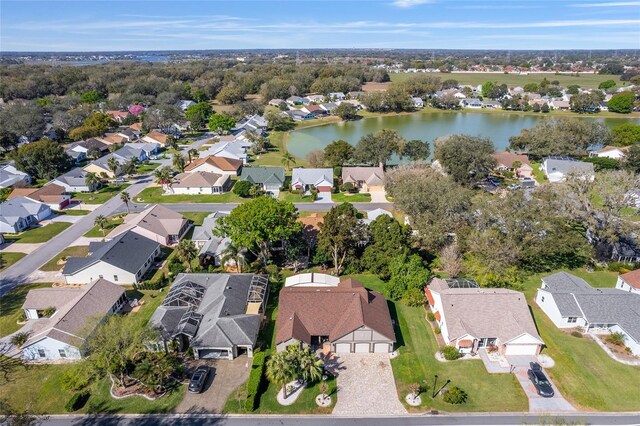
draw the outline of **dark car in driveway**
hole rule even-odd
[[[538,394],[543,397],[554,397],[554,391],[551,384],[542,370],[539,364],[535,363],[531,363],[530,366],[531,367],[528,371],[528,376],[531,381],[535,387]]]
[[[211,369],[207,366],[202,365],[197,367],[192,376],[189,383],[188,387],[188,391],[192,393],[200,393],[203,389],[208,377],[210,370]]]

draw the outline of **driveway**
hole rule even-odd
[[[406,414],[406,410],[397,398],[397,391],[388,354],[335,354],[337,378],[338,398],[336,405],[333,411],[333,415],[345,416],[374,415],[397,415]]]
[[[241,356],[231,361],[227,360],[202,360],[194,365],[207,365],[215,369],[215,374],[210,374],[201,394],[195,394],[186,392],[184,398],[176,409],[176,413],[221,413],[225,403],[229,396],[236,388],[245,383],[248,377],[251,365],[251,359],[245,356]]]
[[[386,191],[382,190],[383,191],[372,191],[370,192],[371,198],[371,202],[374,203],[389,203],[389,202],[386,198]]]
[[[508,356],[508,360],[514,368],[514,373],[529,400],[529,411],[539,413],[567,413],[577,411],[560,393],[556,385],[552,383],[555,395],[550,398],[545,398],[538,395],[535,387],[529,379],[527,373],[530,361],[537,361],[535,357],[513,356]],[[548,374],[545,374],[548,379]]]

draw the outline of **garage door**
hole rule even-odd
[[[366,353],[370,352],[370,344],[368,343],[356,343],[355,346],[355,352],[358,353]]]
[[[351,344],[347,343],[337,343],[335,346],[335,352],[338,353],[346,353],[351,352]]]
[[[388,353],[389,351],[389,344],[385,343],[375,343],[374,348],[374,352],[377,353]]]
[[[505,355],[536,355],[538,347],[538,345],[507,345]]]
[[[198,357],[201,359],[209,359],[228,358],[229,356],[229,351],[227,350],[211,349],[202,349],[198,350]]]

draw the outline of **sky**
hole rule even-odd
[[[243,0],[211,1],[92,0],[60,1],[2,0],[0,7],[0,51],[95,51],[308,48],[382,48],[548,50],[559,49],[640,49],[640,1],[570,0],[398,0],[355,1],[333,0],[247,1]]]

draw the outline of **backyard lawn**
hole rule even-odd
[[[424,411],[432,408],[444,411],[528,411],[528,401],[514,375],[506,374],[488,374],[481,360],[471,360],[443,363],[436,360],[434,355],[439,349],[433,333],[425,318],[426,313],[423,308],[413,308],[399,303],[389,302],[392,318],[396,320],[396,337],[400,355],[391,362],[400,400],[404,402],[404,398],[409,392],[409,386],[413,383],[421,383],[429,389],[421,395],[423,401],[418,411]],[[447,379],[451,380],[450,386],[457,386],[468,392],[467,404],[457,405],[448,404],[440,398],[432,399],[430,394],[436,373],[439,378],[439,388]],[[374,275],[355,275],[354,278],[362,282],[368,288],[378,291],[382,291],[384,283]]]
[[[12,241],[16,243],[41,243],[46,242],[66,229],[73,224],[66,222],[54,222],[47,225],[34,228],[28,230],[17,234],[5,234],[4,236],[7,241]]]
[[[548,275],[548,273],[530,276],[524,283],[526,295],[530,305],[540,334],[546,346],[542,353],[551,356],[556,362],[555,367],[547,370],[552,379],[566,398],[579,408],[606,411],[640,411],[640,405],[640,371],[640,367],[634,367],[621,364],[612,359],[593,341],[587,337],[575,337],[558,329],[534,302],[536,289],[540,287],[540,277]],[[591,285],[597,287],[615,287],[617,273],[603,271],[590,273],[582,269],[568,271],[582,278]]]
[[[4,270],[18,261],[23,258],[27,254],[18,252],[0,252],[0,271]]]
[[[40,270],[45,271],[58,271],[62,269],[63,265],[58,264],[58,261],[64,258],[69,257],[86,257],[88,254],[89,246],[73,246],[66,248],[56,256],[41,267]]]
[[[253,156],[253,161],[249,164],[252,166],[275,166],[282,167],[282,155],[286,147],[286,139],[289,133],[285,132],[280,132],[272,131],[269,136],[272,146],[267,153]],[[296,158],[295,159],[296,163],[291,165],[291,167],[308,167],[309,165],[306,159]]]
[[[118,215],[112,216],[107,218],[108,222],[104,229],[104,233],[97,224],[91,229],[84,234],[85,237],[99,238],[100,237],[108,236],[111,231],[124,222],[124,215]]]
[[[349,202],[347,203],[364,202],[371,202],[371,195],[368,193],[358,193],[350,194],[339,192],[341,193],[336,193],[332,194],[332,200],[335,202],[340,203]]]
[[[96,192],[90,192],[74,193],[72,198],[86,204],[103,204],[113,197],[113,196],[127,188],[130,185],[125,183],[120,185],[108,185],[101,188]]]
[[[242,198],[230,191],[226,193],[217,195],[164,195],[162,187],[148,187],[141,192],[135,197],[135,201],[139,203],[240,203],[247,200]]]
[[[541,169],[541,163],[533,161],[531,161],[531,165],[533,169],[533,175],[535,180],[540,184],[544,183],[546,181],[546,177],[544,173]]]
[[[21,307],[29,290],[37,288],[50,287],[51,283],[40,283],[36,284],[30,284],[20,285],[0,297],[0,337],[2,337],[17,331],[21,326],[16,323],[22,315],[22,311]]]

